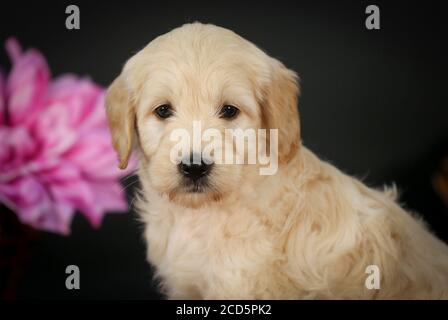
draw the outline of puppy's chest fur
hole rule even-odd
[[[262,182],[249,179],[238,187],[238,195],[197,209],[188,209],[174,204],[153,190],[145,177],[141,177],[145,198],[139,201],[138,208],[145,225],[145,236],[148,246],[148,260],[155,266],[163,289],[169,298],[232,299],[356,298],[438,298],[447,296],[448,247],[430,234],[421,224],[396,204],[393,196],[370,189],[331,167],[318,162],[310,153],[304,153],[308,158],[307,171],[299,163]],[[365,267],[376,264],[381,270],[381,290],[367,290],[365,284],[366,276]]]
[[[161,198],[151,198],[151,204],[148,211],[143,216],[147,226],[145,234],[148,245],[148,260],[157,267],[157,273],[165,290],[170,298],[234,298],[239,296],[243,298],[251,297],[253,292],[264,292],[260,295],[252,298],[268,298],[270,293],[261,288],[269,288],[276,292],[282,292],[281,287],[288,282],[287,276],[282,271],[285,262],[281,253],[283,241],[274,230],[274,226],[262,216],[262,209],[259,205],[236,202],[232,205],[206,207],[194,210],[177,207]]]

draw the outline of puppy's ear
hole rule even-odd
[[[134,136],[135,114],[135,109],[131,100],[131,95],[123,80],[123,75],[116,78],[107,90],[106,99],[106,109],[109,127],[111,132],[113,146],[118,155],[120,169],[126,169],[132,151]]]
[[[272,65],[270,81],[264,88],[262,93],[263,99],[261,104],[264,127],[268,129],[278,129],[278,155],[280,164],[289,162],[299,149],[300,143],[300,127],[299,116],[297,106],[300,90],[296,73],[288,69],[279,61],[271,58]]]

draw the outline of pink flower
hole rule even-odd
[[[119,171],[116,156],[111,145],[111,140],[107,126],[104,104],[105,90],[88,79],[72,75],[63,75],[51,81],[48,67],[44,58],[38,51],[31,49],[23,53],[15,39],[9,39],[5,45],[12,62],[12,68],[8,77],[0,71],[0,201],[15,211],[22,222],[39,229],[66,234],[70,233],[70,225],[75,211],[81,211],[94,227],[100,227],[105,211],[127,211],[127,204],[119,180],[126,172]]]

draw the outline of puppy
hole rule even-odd
[[[139,176],[142,187],[136,206],[145,226],[148,261],[155,266],[163,290],[170,299],[423,299],[448,298],[448,247],[430,233],[421,221],[405,211],[396,202],[395,189],[382,191],[374,190],[319,159],[301,143],[297,102],[299,91],[296,74],[252,44],[231,31],[212,25],[194,23],[185,25],[155,39],[130,59],[108,90],[106,104],[109,123],[114,147],[117,151],[121,168],[125,168],[134,145],[139,151]],[[199,121],[203,130],[212,128],[221,132],[227,129],[277,129],[278,146],[269,154],[279,159],[276,174],[262,175],[259,171],[261,164],[221,164],[211,155],[206,160],[200,147],[191,147],[189,157],[199,157],[199,161],[172,160],[171,153],[176,144],[171,133],[179,129],[191,133],[193,121]],[[265,146],[274,144],[274,139],[267,137]]]

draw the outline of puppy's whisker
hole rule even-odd
[[[138,197],[136,196],[138,195],[134,195],[129,205],[129,210],[133,210],[134,206],[134,203]]]
[[[128,188],[132,187],[133,186],[138,183],[139,183],[139,182],[138,178],[137,180],[131,182],[125,186],[121,188],[123,192],[126,192]]]

